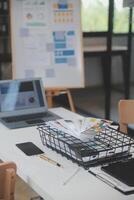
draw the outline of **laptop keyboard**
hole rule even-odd
[[[10,117],[2,118],[5,122],[9,123],[13,122],[26,121],[30,120],[37,119],[41,118],[46,117],[46,118],[54,116],[50,113],[48,112],[45,113],[41,113],[33,114],[25,115]]]

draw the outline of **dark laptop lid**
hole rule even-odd
[[[38,113],[47,111],[48,109],[45,95],[44,94],[44,90],[42,80],[38,78],[34,78],[36,79],[26,79],[10,80],[0,81],[0,118],[4,117],[13,116],[18,116],[26,114]]]

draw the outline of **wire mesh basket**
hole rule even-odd
[[[115,162],[115,161],[130,157],[132,152],[134,148],[134,140],[130,137],[127,135],[120,132],[119,131],[112,128],[108,127],[104,129],[98,133],[95,134],[94,138],[83,141],[80,139],[70,134],[64,132],[52,127],[46,123],[42,125],[40,125],[36,128],[39,130],[40,135],[43,145],[44,145],[59,153],[69,159],[70,159],[75,162],[79,165],[82,166],[87,169],[92,166],[96,166],[100,164],[103,164],[111,162]],[[90,130],[89,133],[90,135]]]

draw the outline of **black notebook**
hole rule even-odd
[[[134,187],[134,159],[130,159],[130,160],[114,163],[110,164],[107,166],[103,166],[101,169],[110,175],[114,177],[125,184],[131,187]]]

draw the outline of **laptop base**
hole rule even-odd
[[[53,121],[59,119],[60,119],[62,118],[57,115],[49,111],[46,112],[42,113],[37,113],[37,115],[34,114],[33,117],[30,115],[15,116],[11,117],[5,117],[1,119],[0,118],[1,123],[2,123],[7,127],[10,129],[13,129],[27,127],[34,126],[45,123],[45,122],[49,121]]]

